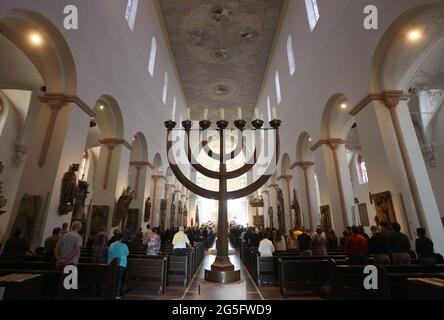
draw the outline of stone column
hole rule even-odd
[[[278,228],[279,224],[278,222],[277,209],[277,194],[279,186],[276,184],[270,184],[268,187],[269,191],[269,195],[270,207],[274,208],[273,209],[273,224],[274,228]]]
[[[160,226],[160,204],[162,197],[165,193],[165,177],[162,175],[153,175],[151,179],[152,179],[152,198],[151,196],[152,202],[152,210],[150,222],[152,228],[153,227]],[[168,208],[166,214],[168,215]]]
[[[434,194],[409,111],[407,103],[409,96],[397,91],[389,91],[379,95],[370,96],[369,101],[366,105],[355,108],[354,113],[360,133],[361,144],[369,176],[369,187],[372,194],[389,191],[391,192],[396,218],[402,227],[412,240],[416,237],[415,230],[418,226],[425,227],[435,244],[435,250],[444,254],[444,230]]]
[[[270,221],[268,213],[269,208],[270,204],[270,199],[269,201],[270,195],[269,197],[270,191],[268,190],[264,190],[263,189],[262,194],[264,201],[264,224],[266,228],[269,228],[270,226]]]
[[[171,205],[173,200],[173,196],[175,188],[174,184],[166,184],[165,189],[165,198],[167,202],[166,217],[165,222],[165,226],[166,228],[170,228],[174,223],[171,219],[170,215],[171,209]]]
[[[285,224],[286,228],[283,232],[287,232],[287,228],[289,231],[289,229],[294,227],[294,222],[292,217],[291,202],[291,188],[290,184],[292,180],[292,176],[290,176],[284,175],[286,176],[281,176],[277,178],[278,183],[283,193],[284,202],[285,218]]]
[[[148,169],[150,164],[148,162],[140,161],[131,161],[130,164],[130,185],[133,190],[135,190],[135,194],[134,199],[130,208],[139,209],[139,226],[142,226],[144,221],[144,212],[146,188],[146,178],[148,173]]]
[[[55,94],[47,93],[39,98],[41,105],[33,98],[29,118],[27,118],[21,142],[29,143],[29,150],[21,172],[16,176],[11,176],[5,181],[6,185],[11,179],[15,180],[16,188],[15,197],[7,200],[13,206],[8,208],[8,221],[0,222],[8,225],[5,236],[9,237],[17,215],[22,197],[26,194],[41,197],[40,207],[34,218],[32,237],[29,241],[32,248],[41,245],[43,240],[51,234],[53,228],[61,225],[65,222],[71,222],[72,212],[61,216],[58,212],[60,200],[62,177],[72,163],[81,163],[82,157],[86,142],[90,119],[94,113],[86,106],[80,108],[74,100],[63,94]],[[4,164],[21,165],[20,161],[9,161]]]

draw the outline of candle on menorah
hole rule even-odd
[[[227,204],[228,200],[243,198],[253,193],[262,187],[270,178],[273,172],[267,171],[256,180],[244,188],[228,192],[227,181],[238,178],[254,170],[258,160],[258,152],[264,143],[265,137],[261,134],[256,135],[253,156],[251,160],[238,169],[228,172],[226,161],[240,156],[247,147],[244,143],[243,134],[246,124],[245,120],[236,120],[234,124],[239,134],[238,144],[232,153],[226,153],[225,146],[226,132],[229,122],[223,119],[217,122],[220,150],[215,153],[209,146],[207,141],[199,141],[199,147],[210,157],[219,161],[219,171],[213,171],[198,163],[191,150],[190,136],[192,124],[189,119],[182,122],[183,129],[186,133],[186,141],[175,140],[172,135],[173,131],[176,127],[176,122],[170,120],[165,122],[167,130],[167,152],[170,168],[180,183],[193,193],[204,198],[215,200],[219,202],[217,242],[216,244],[217,256],[210,270],[205,270],[205,281],[223,284],[238,282],[240,278],[240,270],[235,270],[234,265],[230,262],[228,250],[228,219]],[[215,191],[203,188],[190,180],[182,171],[184,165],[171,158],[175,156],[171,149],[174,143],[184,143],[186,153],[187,165],[191,165],[195,170],[205,176],[219,181],[219,190]],[[261,129],[267,132],[275,131],[274,140],[275,147],[271,160],[274,170],[279,160],[279,128],[282,121],[275,119],[269,122],[270,128],[262,128],[264,123],[259,117],[259,111],[255,109],[256,118],[252,123],[252,129],[258,133]],[[205,109],[204,120],[200,121],[199,133],[204,133],[212,124],[207,118],[209,109]],[[193,147],[196,145],[193,140]]]

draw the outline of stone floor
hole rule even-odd
[[[126,294],[123,299],[128,300],[196,300],[200,297],[198,292],[200,280],[204,278],[204,270],[209,269],[215,259],[215,255],[207,254],[202,263],[188,287],[189,288],[167,288],[164,296],[158,296],[148,292],[138,291],[131,291]],[[237,270],[241,269],[241,277],[246,280],[247,292],[247,300],[281,300],[285,299],[281,296],[278,287],[264,287],[258,288],[241,262],[239,255],[230,255],[230,259]],[[295,298],[289,298],[284,300],[315,300],[320,299],[317,297],[299,297]]]

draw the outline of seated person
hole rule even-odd
[[[261,237],[262,239],[259,244],[258,251],[261,257],[272,257],[275,250],[274,246],[271,240],[267,238],[268,237],[264,234],[262,234]]]

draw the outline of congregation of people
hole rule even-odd
[[[401,227],[398,223],[388,224],[370,227],[371,235],[367,234],[362,226],[347,227],[339,239],[334,230],[325,230],[319,225],[314,232],[310,229],[302,227],[290,230],[287,234],[279,230],[269,228],[263,229],[252,227],[245,228],[239,227],[230,229],[230,238],[232,243],[238,246],[244,244],[257,249],[261,257],[272,257],[276,251],[298,251],[301,256],[327,256],[332,252],[336,253],[340,252],[348,256],[351,264],[398,265],[409,265],[414,260],[418,260],[421,265],[432,265],[444,263],[442,256],[435,253],[433,242],[426,236],[426,232],[422,227],[416,230],[417,238],[413,247],[408,236],[402,232]]]
[[[187,248],[192,249],[195,242],[214,241],[214,231],[210,228],[204,226],[200,227],[188,228],[183,227],[167,229],[162,232],[158,226],[153,228],[148,224],[144,233],[141,228],[137,233],[133,234],[126,227],[123,231],[115,228],[112,235],[109,239],[105,228],[101,228],[95,235],[89,236],[85,242],[81,234],[82,226],[81,222],[73,222],[70,231],[67,223],[53,229],[52,235],[45,240],[43,247],[37,248],[33,251],[20,230],[16,230],[11,237],[5,244],[0,260],[17,262],[25,261],[27,256],[40,257],[47,262],[54,262],[57,268],[62,269],[68,265],[76,266],[79,262],[82,249],[91,250],[91,264],[110,264],[118,258],[117,287],[117,298],[123,297],[124,277],[128,262],[127,261],[130,254],[129,246],[137,246],[145,248],[148,256],[161,255],[161,245],[171,245],[173,250],[170,254],[180,256],[187,255]]]

